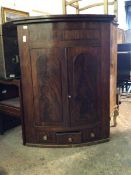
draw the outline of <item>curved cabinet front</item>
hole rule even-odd
[[[112,48],[109,46],[115,46],[115,40],[112,40],[111,29],[115,33],[115,26],[112,22],[113,20],[113,16],[97,15],[70,15],[66,18],[65,16],[51,16],[48,18],[30,18],[25,20],[20,20],[16,21],[18,29],[19,45],[21,63],[23,106],[23,126],[24,144],[53,146],[79,144],[87,142],[99,141],[104,140],[109,138],[110,103],[110,63],[113,56],[111,54]],[[114,74],[114,79],[116,78]]]

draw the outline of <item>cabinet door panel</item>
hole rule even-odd
[[[50,125],[57,126],[62,125],[63,121],[62,108],[63,110],[62,101],[62,61],[64,58],[64,49],[60,49],[56,48],[49,49],[43,48],[45,49],[33,49],[31,52],[31,58],[32,74],[34,101],[34,116],[35,124],[40,126],[52,126]]]
[[[100,59],[99,61],[100,55],[100,48],[95,47],[91,47],[85,48],[87,47],[83,48],[69,48],[67,53],[68,57],[68,69],[69,75],[68,73],[69,81],[69,95],[70,107],[71,121],[71,125],[85,125],[93,123],[94,124],[98,122],[99,122],[100,109],[98,112],[98,108],[100,108],[100,81]]]

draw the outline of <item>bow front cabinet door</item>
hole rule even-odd
[[[116,68],[117,64],[116,59],[116,25],[114,21],[114,16],[102,15],[55,15],[57,16],[41,17],[32,17],[14,21],[17,26],[20,56],[21,76],[22,91],[23,131],[23,142],[27,145],[56,146],[68,146],[85,143],[106,141],[109,140],[110,132],[110,116],[116,104],[115,96],[116,92]]]

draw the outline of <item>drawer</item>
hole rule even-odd
[[[42,144],[48,144],[55,143],[55,133],[49,132],[40,132],[40,134],[39,132],[37,136],[38,136],[39,143]]]
[[[57,135],[56,136],[57,144],[76,144],[81,143],[81,132],[69,132],[65,133],[64,131],[64,133],[60,132],[55,134]]]
[[[88,131],[88,140],[90,141],[94,141],[98,140],[101,136],[100,135],[101,131],[100,133],[100,128],[98,127],[94,128],[90,128]]]
[[[83,131],[83,141],[85,142],[96,141],[100,139],[101,139],[101,131],[100,127],[96,126],[98,127],[89,128]]]

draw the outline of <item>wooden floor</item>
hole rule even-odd
[[[73,148],[54,148],[56,149],[48,148],[38,148],[23,146],[21,138],[21,128],[19,127],[13,129],[7,132],[2,136],[0,136],[0,175],[68,175],[127,175],[131,175],[131,99],[124,96],[122,99],[122,103],[120,107],[120,115],[118,118],[118,123],[117,127],[111,127],[111,140],[108,142],[96,145],[90,146],[81,147]]]

